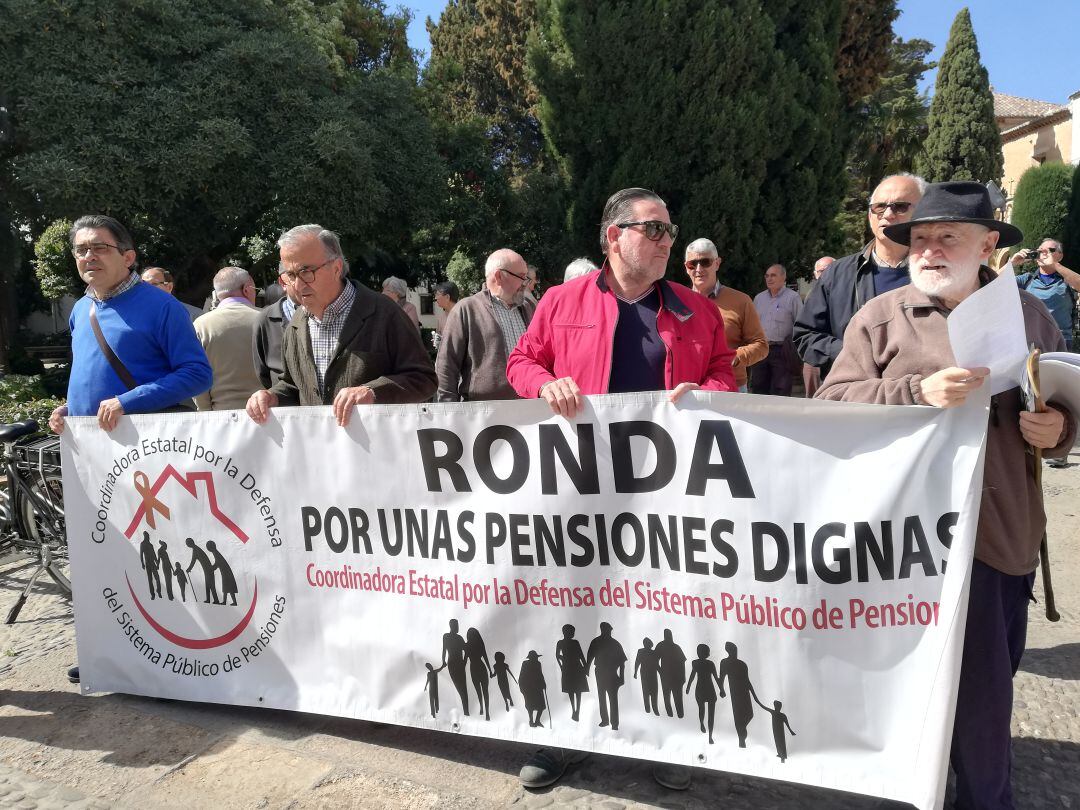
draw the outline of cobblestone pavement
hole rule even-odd
[[[74,662],[74,633],[70,607],[51,584],[40,584],[13,626],[0,625],[0,807],[29,808],[183,807],[276,808],[582,808],[687,808],[861,810],[887,806],[864,797],[697,770],[692,789],[683,793],[667,792],[653,781],[648,763],[594,755],[572,769],[556,788],[534,792],[522,790],[515,775],[531,749],[525,746],[372,723],[296,713],[187,703],[123,695],[81,696],[66,680],[65,669]],[[1052,624],[1043,617],[1041,604],[1032,608],[1028,652],[1015,682],[1014,781],[1018,809],[1080,808],[1080,517],[1080,463],[1065,469],[1047,469],[1045,478],[1057,601],[1062,621]],[[24,559],[0,558],[0,616],[6,611],[32,570]]]

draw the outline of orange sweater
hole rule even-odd
[[[728,346],[736,352],[736,358],[732,365],[737,384],[741,387],[747,384],[747,368],[767,356],[769,347],[756,310],[750,297],[744,293],[722,284],[718,293],[714,296],[710,296],[722,314]]]

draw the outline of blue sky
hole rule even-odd
[[[936,45],[932,58],[939,58],[946,42],[950,26],[957,12],[966,5],[970,8],[983,63],[987,67],[992,85],[1000,92],[1064,104],[1070,94],[1080,90],[1080,49],[1075,46],[1075,38],[1080,29],[1080,0],[916,0],[900,0],[901,17],[893,24],[895,32],[905,38],[925,38]],[[415,18],[409,29],[409,44],[426,52],[430,48],[424,24],[427,15],[437,20],[445,4],[442,0],[406,0],[402,3],[414,11]],[[933,75],[928,74],[928,83],[932,84]]]

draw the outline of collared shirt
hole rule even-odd
[[[85,291],[85,295],[96,301],[104,301],[122,294],[141,282],[141,278],[134,271],[130,271],[128,278],[122,282],[111,290],[105,293],[100,295],[95,292],[92,287],[88,286]]]
[[[782,343],[792,336],[794,323],[801,310],[802,302],[797,293],[785,286],[774,297],[767,288],[754,298],[754,305],[769,343]]]
[[[312,347],[317,380],[321,392],[326,371],[336,351],[343,327],[355,299],[355,288],[346,280],[344,288],[337,298],[325,309],[320,319],[309,313],[308,320],[308,329]]]
[[[505,341],[507,356],[511,353],[526,330],[526,326],[520,305],[510,307],[489,292],[485,290],[489,300],[495,318],[501,329]]]
[[[286,324],[291,323],[293,317],[296,311],[297,305],[290,299],[287,296],[282,299],[282,312],[284,321]]]

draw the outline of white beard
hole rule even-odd
[[[925,270],[919,271],[912,267],[910,273],[911,284],[921,292],[931,297],[946,299],[953,299],[958,298],[960,294],[968,292],[976,281],[979,269],[977,265],[969,269],[951,268],[945,273],[934,270]]]

